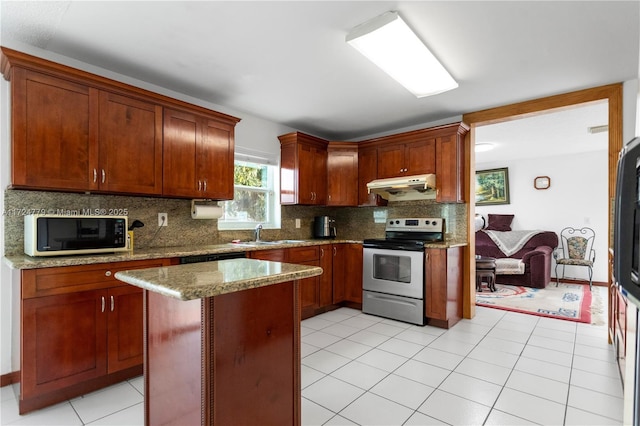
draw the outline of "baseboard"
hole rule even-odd
[[[563,282],[572,284],[576,284],[589,285],[589,281],[587,280],[579,280],[575,279],[561,278],[560,281]],[[608,287],[609,283],[605,282],[593,281],[592,284],[593,286],[604,287]],[[550,283],[554,283],[556,282],[556,278],[552,276]]]
[[[0,376],[0,387],[4,387],[15,383],[19,383],[20,381],[20,371],[15,371],[17,372],[13,372],[5,374]]]

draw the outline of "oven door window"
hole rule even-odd
[[[373,277],[377,279],[405,283],[411,283],[411,257],[400,255],[378,254],[374,254],[373,259]]]

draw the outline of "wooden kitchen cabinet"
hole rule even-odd
[[[286,205],[296,204],[305,205],[325,205],[327,198],[327,149],[328,141],[299,132],[278,136],[281,144],[281,163],[280,167],[281,173],[281,204]]]
[[[2,70],[4,78],[11,82],[11,185],[15,188],[142,195],[163,195],[163,182],[168,185],[167,195],[194,198],[233,199],[233,174],[234,128],[239,119],[73,68],[2,47]],[[163,155],[173,154],[173,150],[163,152],[163,120],[163,109],[184,111],[198,117],[197,139],[199,143],[197,162],[187,160],[171,163],[169,175],[163,168]],[[184,156],[188,148],[175,147],[189,138],[182,127],[169,135],[183,140],[172,139],[166,143]],[[184,173],[193,173],[194,165],[198,165],[197,176],[188,191],[180,191]],[[178,190],[170,185],[176,179]]]
[[[388,140],[388,144],[382,145],[378,148],[377,169],[378,178],[386,178],[402,176],[410,176],[420,174],[431,174],[436,172],[436,142],[434,138],[424,136],[424,131],[417,131],[394,136]],[[412,141],[405,141],[408,139]]]
[[[463,251],[462,247],[453,247],[446,249],[427,249],[425,259],[425,314],[428,324],[447,329],[456,324],[462,317],[462,289]]]
[[[160,195],[162,190],[162,107],[154,103],[139,100],[107,92],[100,91],[99,124],[99,148],[97,180],[101,191],[138,194]],[[141,161],[131,161],[136,158]]]
[[[94,191],[152,195],[160,195],[162,186],[162,108],[155,104],[99,90],[92,87],[30,70],[14,68],[12,78],[12,186],[18,188]],[[144,161],[130,161],[133,157]]]
[[[329,142],[327,150],[327,206],[358,206],[358,150],[357,145],[353,143]]]
[[[307,246],[284,249],[274,249],[253,251],[249,253],[249,258],[256,259],[316,266],[320,266],[321,247],[317,246]],[[313,316],[320,307],[320,291],[321,275],[299,280],[299,301],[303,318],[307,318]]]
[[[85,85],[80,84],[21,68],[14,68],[11,77],[11,110],[12,127],[11,131],[12,179],[12,186],[19,188],[86,190],[97,188],[93,180],[93,168],[97,168],[98,102],[98,91]]]
[[[315,315],[316,310],[320,307],[320,275],[308,278],[298,280],[299,284],[300,302],[302,313],[302,318],[307,318]],[[320,266],[320,246],[307,246],[305,247],[295,247],[287,250],[287,258],[286,262],[290,263],[313,266]]]
[[[361,244],[350,243],[348,244],[333,244],[333,303],[349,302],[361,306],[362,302],[362,275],[363,253]]]
[[[468,127],[462,123],[458,123],[441,129],[439,132],[444,134],[436,138],[436,185],[437,189],[436,202],[464,202],[465,170],[464,164],[465,158],[465,136],[468,131]]]
[[[143,359],[143,319],[142,290],[122,283],[114,278],[114,274],[120,270],[162,266],[170,264],[168,260],[153,260],[22,270],[21,333],[21,376],[20,413],[24,413],[62,401],[141,374]]]
[[[182,111],[165,108],[164,115],[163,176],[163,195],[182,197],[205,198],[220,200],[234,199],[234,125],[186,111]]]
[[[333,301],[333,253],[332,244],[320,245],[319,248],[320,253],[319,266],[323,269],[323,273],[319,276],[320,282],[319,287],[320,293],[319,300],[321,309],[322,308],[332,305]]]
[[[377,172],[378,160],[378,151],[376,147],[373,147],[359,148],[358,155],[358,205],[363,206],[383,206],[387,205],[387,201],[374,193],[369,193],[366,184],[378,178]]]

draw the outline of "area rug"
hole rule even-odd
[[[485,288],[480,292],[476,292],[476,305],[540,316],[585,323],[591,323],[591,309],[592,295],[588,286],[577,284],[560,283],[558,287],[554,283],[550,283],[546,288],[542,289],[510,285],[496,284],[496,292],[491,292]]]

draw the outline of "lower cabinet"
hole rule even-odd
[[[274,249],[254,251],[249,253],[249,258],[319,266],[323,268],[323,274],[319,276],[305,279],[299,281],[299,293],[302,318],[305,319],[325,311],[331,306],[344,303],[360,308],[362,303],[362,245],[355,243],[338,243],[283,249]]]
[[[425,314],[428,324],[444,328],[450,328],[462,318],[462,295],[463,247],[453,247],[445,249],[427,249],[425,259]]]
[[[56,403],[129,378],[142,374],[143,352],[143,311],[142,290],[119,282],[112,276],[119,270],[153,267],[169,264],[166,259],[67,267],[22,270],[21,335],[21,377],[20,414]]]
[[[362,275],[363,253],[361,244],[335,244],[333,247],[333,273],[334,303],[349,302],[361,306],[362,302]]]

